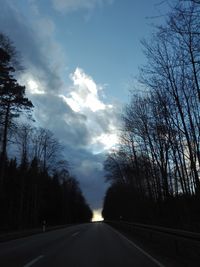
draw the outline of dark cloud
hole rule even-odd
[[[41,126],[49,129],[54,132],[55,136],[64,144],[68,146],[75,147],[75,146],[79,148],[87,146],[89,141],[89,134],[85,124],[87,118],[83,115],[75,113],[63,100],[62,98],[56,95],[52,94],[43,94],[39,95],[34,95],[31,97],[34,105],[35,105],[35,109],[34,114],[36,120]]]
[[[108,185],[105,182],[103,166],[103,162],[105,158],[104,154],[93,155],[91,152],[84,149],[78,149],[77,147],[73,148],[66,146],[65,148],[65,152],[68,156],[70,171],[79,179],[80,185],[87,200],[90,204],[92,209],[98,209],[102,207],[104,193]]]
[[[45,84],[45,88],[53,91],[57,90],[62,87],[62,82],[58,74],[55,70],[50,68],[50,64],[48,60],[49,49],[48,48],[54,40],[42,40],[42,37],[39,33],[38,29],[34,26],[33,22],[29,21],[25,15],[19,11],[15,5],[16,1],[8,0],[9,1],[0,0],[1,9],[0,24],[0,31],[8,35],[15,45],[17,50],[21,56],[24,67],[31,72],[33,76],[37,77],[37,79],[42,80]]]

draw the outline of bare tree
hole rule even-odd
[[[33,153],[34,157],[38,159],[38,160],[41,164],[44,172],[50,169],[56,167],[54,166],[55,162],[56,162],[60,160],[59,156],[61,152],[62,148],[58,141],[55,138],[52,132],[46,129],[40,128],[39,129],[35,129],[32,139],[32,145]]]

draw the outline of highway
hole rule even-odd
[[[72,226],[67,228],[56,230],[27,237],[6,242],[0,243],[0,266],[3,267],[84,267],[152,267],[164,266],[147,253],[143,251],[133,243],[109,226],[104,223],[91,223]]]

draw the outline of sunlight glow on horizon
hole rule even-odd
[[[93,210],[93,215],[92,222],[104,221],[102,220],[104,220],[101,213],[103,211],[100,209],[96,210]]]

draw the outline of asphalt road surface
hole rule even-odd
[[[52,231],[2,243],[0,245],[0,266],[3,267],[84,267],[152,267],[164,266],[147,253],[140,249],[140,248],[106,224],[102,223],[92,223],[90,224],[86,224],[78,225],[62,229]]]

